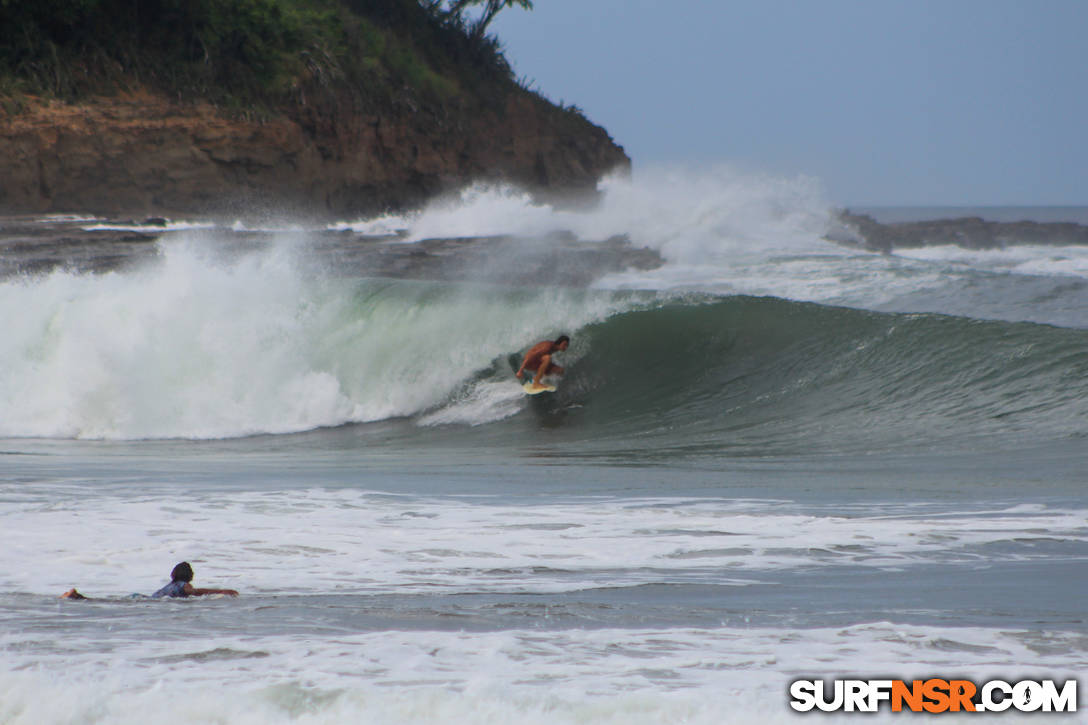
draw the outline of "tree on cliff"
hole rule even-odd
[[[480,40],[484,35],[488,26],[499,12],[506,7],[517,5],[530,11],[533,7],[532,0],[452,0],[446,13],[448,17],[455,19],[458,23],[469,25],[469,33],[471,38],[476,41]],[[470,24],[465,23],[463,13],[468,7],[481,4],[485,6],[482,13],[478,19]],[[434,9],[440,6],[441,2],[431,4]]]

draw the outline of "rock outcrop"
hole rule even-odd
[[[530,92],[511,92],[493,108],[415,107],[410,103],[371,112],[320,112],[304,108],[255,120],[235,117],[205,102],[181,103],[151,91],[88,99],[74,106],[56,101],[33,101],[19,112],[0,116],[0,214],[78,212],[138,216],[193,214],[284,213],[320,217],[412,207],[433,196],[481,179],[509,181],[543,196],[573,195],[592,190],[602,174],[629,168],[630,161],[603,129],[586,121],[579,113],[553,106]]]
[[[1088,245],[1088,226],[1069,222],[1055,223],[1042,223],[1030,221],[1006,222],[995,222],[976,217],[966,217],[913,222],[881,223],[867,215],[842,211],[837,214],[835,227],[826,235],[829,240],[839,243],[887,253],[896,249],[948,245],[972,249],[999,249],[1015,245],[1052,245],[1061,246]]]
[[[628,237],[619,236],[601,240],[582,240],[569,233],[558,232],[539,237],[494,236],[428,239],[410,242],[397,235],[371,235],[317,228],[304,231],[308,262],[332,274],[449,281],[488,281],[503,284],[586,286],[605,274],[635,269],[646,270],[658,268],[665,262],[654,250],[633,247]],[[149,219],[141,223],[89,225],[86,220],[0,217],[0,282],[13,276],[48,274],[60,269],[78,273],[103,273],[134,268],[160,256],[176,232],[156,228],[159,220]],[[216,250],[227,258],[280,245],[283,234],[297,242],[298,232],[249,231],[228,226],[215,227]]]

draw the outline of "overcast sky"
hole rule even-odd
[[[508,8],[492,23],[517,74],[550,99],[576,105],[624,146],[637,169],[661,163],[710,164],[724,162],[762,172],[818,177],[834,203],[854,205],[917,204],[1088,205],[1088,0],[535,0],[534,11]]]

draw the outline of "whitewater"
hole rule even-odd
[[[818,180],[676,166],[604,180],[596,203],[561,209],[508,186],[475,185],[416,211],[316,224],[266,218],[128,221],[87,214],[0,220],[0,622],[0,723],[649,722],[793,722],[786,691],[794,678],[1075,678],[1088,664],[1088,248],[1016,244],[991,251],[932,245],[880,254],[828,241],[839,221]],[[558,393],[528,398],[512,375],[524,350],[564,332],[573,338]],[[129,598],[158,589],[181,560],[192,562],[197,586],[237,588],[241,597],[170,601]],[[93,599],[79,603],[56,598],[72,586]],[[1045,719],[1085,721],[1078,712]],[[884,711],[875,721],[910,718]]]

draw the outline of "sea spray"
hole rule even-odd
[[[479,183],[466,188],[458,194],[437,199],[419,211],[400,215],[387,215],[334,224],[329,228],[371,234],[401,233],[403,242],[440,238],[509,235],[527,237],[569,232],[585,240],[603,240],[622,235],[630,238],[633,244],[658,249],[672,262],[696,263],[740,243],[764,248],[808,248],[827,228],[830,207],[817,181],[803,176],[790,179],[746,174],[725,166],[714,166],[693,174],[689,169],[663,167],[647,169],[634,177],[610,176],[601,181],[599,202],[586,208],[571,209],[536,200],[530,194],[512,185]]]
[[[300,245],[285,244],[225,258],[214,249],[215,233],[173,238],[162,246],[161,261],[131,272],[84,276],[61,271],[44,277],[15,280],[0,285],[0,308],[13,320],[1,344],[6,373],[0,386],[0,435],[96,438],[214,438],[294,431],[415,414],[441,404],[476,371],[546,335],[603,318],[613,306],[610,295],[555,288],[534,290],[403,281],[335,278],[315,271],[299,260]]]
[[[901,280],[880,255],[845,248],[822,239],[831,220],[830,205],[818,181],[805,177],[783,178],[745,173],[723,164],[696,170],[673,167],[643,168],[631,177],[611,176],[601,181],[598,203],[580,209],[552,206],[513,186],[476,184],[455,196],[438,199],[415,213],[382,216],[333,225],[335,229],[371,234],[396,230],[405,244],[431,238],[510,235],[522,239],[547,240],[550,235],[568,234],[581,241],[600,242],[622,239],[635,248],[646,248],[660,255],[665,264],[656,268],[617,271],[594,280],[593,286],[603,289],[698,291],[721,293],[768,294],[806,300],[864,304],[888,298],[889,290],[916,289],[918,278]],[[842,281],[869,276],[872,282],[859,289]]]
[[[987,317],[1084,327],[1082,314],[1088,287],[1080,284],[1088,268],[1088,254],[1083,249],[1022,246],[1004,250],[974,251],[947,248],[904,250],[896,254],[880,254],[836,244],[825,238],[833,223],[832,204],[818,181],[804,176],[786,178],[744,172],[724,164],[695,169],[663,166],[639,169],[631,176],[602,179],[598,204],[578,209],[554,207],[512,186],[479,184],[433,202],[418,212],[386,215],[336,224],[332,228],[368,234],[399,233],[399,242],[410,243],[429,238],[512,236],[548,244],[550,235],[568,234],[582,241],[603,242],[622,238],[633,247],[654,250],[665,262],[655,268],[614,271],[592,281],[593,288],[762,295],[871,309],[902,311],[938,311],[972,315],[980,311]],[[489,261],[490,273],[499,274],[518,265],[517,255]],[[993,291],[983,298],[974,292],[980,288]]]

